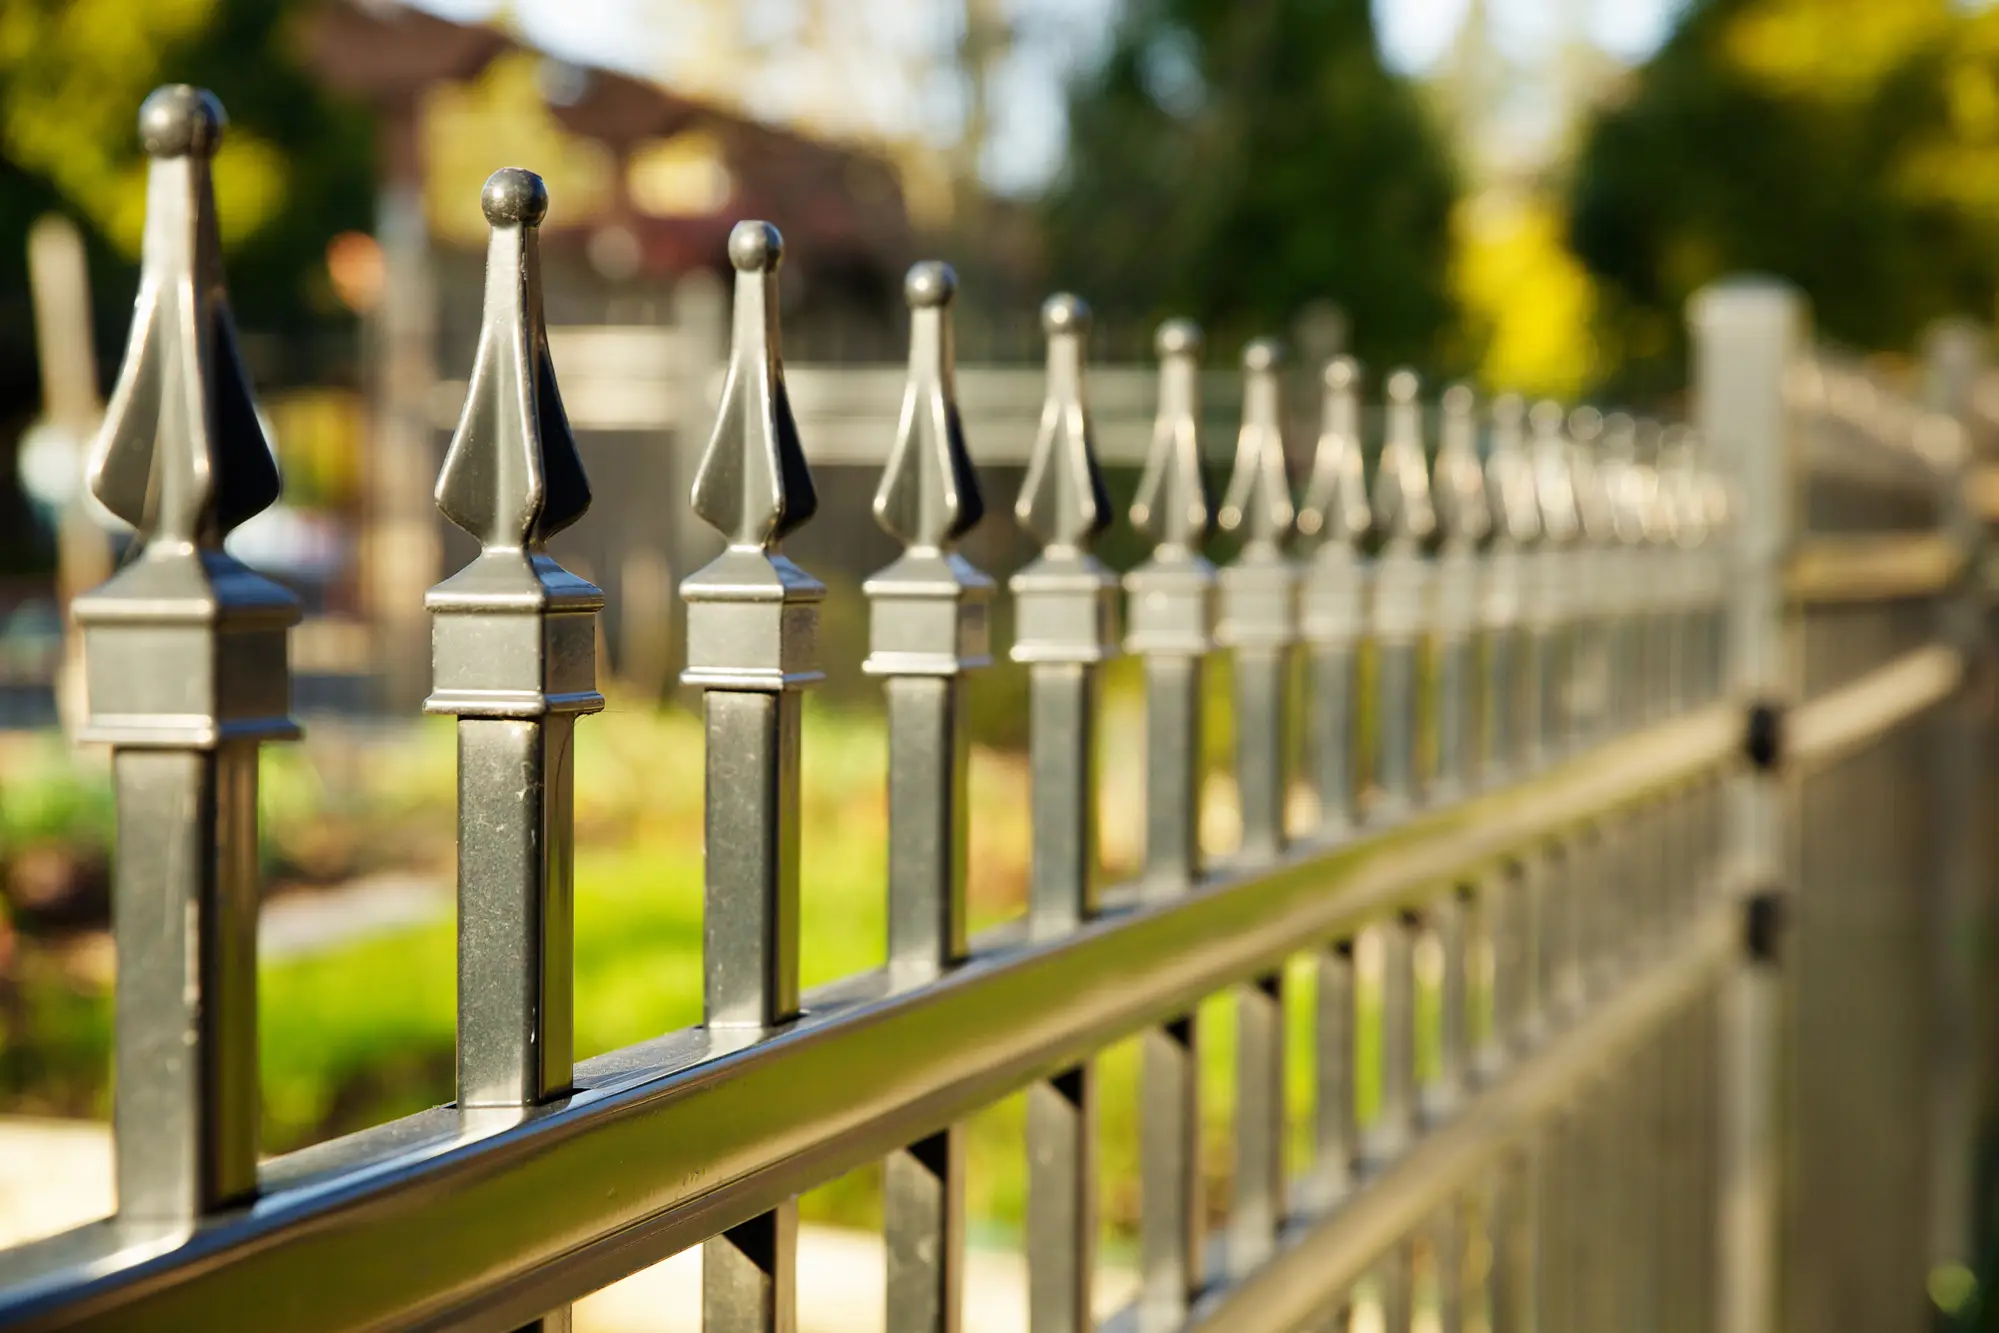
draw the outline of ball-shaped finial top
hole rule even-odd
[[[1160,325],[1155,336],[1155,351],[1160,358],[1182,356],[1198,357],[1203,350],[1204,337],[1199,325],[1190,319],[1176,318],[1167,320]]]
[[[489,224],[497,227],[515,225],[538,226],[545,217],[548,205],[548,194],[542,179],[534,172],[519,167],[509,167],[495,171],[482,188],[481,205]]]
[[[1051,336],[1068,333],[1083,334],[1089,330],[1092,317],[1089,305],[1081,297],[1068,293],[1058,293],[1046,299],[1041,309],[1041,321],[1045,333]]]
[[[1331,358],[1326,364],[1323,374],[1325,384],[1329,389],[1345,391],[1357,388],[1362,372],[1359,362],[1351,356],[1342,355]]]
[[[1535,403],[1529,413],[1529,421],[1536,431],[1546,434],[1559,432],[1566,415],[1561,405],[1553,400],[1542,400]]]
[[[1507,427],[1517,427],[1525,418],[1526,408],[1524,400],[1518,393],[1504,393],[1495,398],[1491,405],[1492,420],[1497,425]]]
[[[207,90],[184,84],[170,84],[158,88],[145,99],[140,109],[138,123],[143,149],[152,157],[171,158],[192,155],[211,156],[219,146],[227,120],[222,104]]]
[[[783,252],[783,238],[775,226],[765,221],[747,220],[736,224],[730,233],[728,251],[732,265],[740,272],[775,272],[781,263]]]
[[[905,278],[905,294],[908,305],[914,309],[945,307],[950,303],[957,291],[957,277],[953,268],[943,261],[925,260],[912,265]]]
[[[1285,357],[1284,345],[1277,339],[1266,337],[1253,339],[1245,345],[1242,356],[1243,370],[1252,373],[1267,373],[1276,371],[1283,364]]]
[[[1468,415],[1473,411],[1475,404],[1475,394],[1468,384],[1456,383],[1446,389],[1441,400],[1442,409],[1447,413],[1459,416]]]
[[[1401,404],[1414,402],[1420,392],[1420,380],[1414,371],[1407,368],[1402,368],[1395,371],[1389,376],[1385,386],[1387,394],[1391,401]]]
[[[1587,441],[1594,440],[1603,432],[1604,419],[1599,410],[1592,406],[1584,405],[1576,407],[1569,415],[1569,425],[1570,433],[1579,440]]]

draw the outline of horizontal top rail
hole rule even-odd
[[[1172,904],[1137,906],[1131,893],[1109,895],[1105,914],[1066,937],[1026,944],[1012,931],[979,942],[966,966],[915,991],[891,992],[884,972],[866,974],[806,996],[803,1017],[768,1036],[694,1028],[577,1065],[575,1095],[541,1109],[497,1112],[440,1108],[276,1161],[265,1169],[258,1202],[179,1234],[148,1233],[111,1220],[0,1255],[0,1324],[15,1329],[189,1329],[254,1319],[299,1332],[452,1326],[505,1329],[622,1277],[992,1101],[1309,944],[1358,928],[1445,878],[1473,872],[1572,826],[1734,763],[1742,745],[1738,710],[1719,704],[1604,746],[1536,778],[1332,847],[1304,844],[1273,866],[1245,873],[1222,866],[1204,886]],[[331,1271],[353,1276],[331,1287],[313,1279]]]
[[[1897,533],[1812,537],[1794,551],[1786,577],[1786,590],[1793,600],[1814,604],[1881,601],[1932,596],[1944,590],[1965,567],[1965,553],[1961,544],[1947,533],[1927,530]]]

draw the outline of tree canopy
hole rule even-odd
[[[1287,328],[1303,306],[1327,298],[1344,307],[1356,351],[1379,362],[1432,358],[1454,318],[1448,283],[1455,174],[1439,134],[1412,88],[1381,65],[1368,0],[1132,0],[1119,21],[1102,64],[1082,75],[1070,91],[1070,158],[1044,206],[1051,274],[1115,315],[1151,318],[1174,312],[1198,317],[1220,341]]]
[[[1611,362],[1624,361],[1627,388],[1676,383],[1684,360],[1683,305],[1693,290],[1732,271],[1758,271],[1795,281],[1810,299],[1821,334],[1865,348],[1911,348],[1927,321],[1952,313],[1990,317],[1999,256],[1999,11],[1967,15],[1945,0],[1695,0],[1671,38],[1588,128],[1575,168],[1571,199],[1572,246],[1599,282],[1598,329]]]

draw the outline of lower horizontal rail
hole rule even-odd
[[[162,1234],[112,1220],[0,1254],[0,1328],[122,1330],[280,1327],[299,1333],[430,1327],[511,1328],[762,1212],[794,1194],[904,1146],[1282,959],[1418,897],[1442,878],[1465,874],[1575,825],[1736,762],[1743,736],[1738,709],[1720,704],[1593,751],[1542,776],[1341,845],[1301,847],[1281,864],[1249,874],[1222,869],[1204,888],[1168,905],[1139,907],[1126,900],[1072,936],[1042,943],[984,940],[970,964],[931,985],[897,994],[878,972],[808,995],[804,1018],[767,1037],[690,1029],[582,1064],[572,1098],[530,1111],[433,1110],[269,1163],[258,1202],[186,1233]],[[1963,670],[1955,652],[1927,647],[1791,712],[1792,760],[1819,763],[1890,729],[1950,692]],[[1328,1222],[1327,1245],[1363,1250],[1350,1228],[1377,1228],[1370,1203]],[[1283,1283],[1301,1260],[1289,1259],[1243,1289]],[[1455,1150],[1442,1134],[1415,1164]]]
[[[1390,1246],[1415,1231],[1454,1196],[1477,1184],[1491,1165],[1609,1062],[1639,1045],[1712,985],[1740,948],[1740,904],[1730,904],[1714,909],[1678,937],[1642,973],[1568,1029],[1462,1104],[1444,1126],[1420,1139],[1408,1153],[1330,1211],[1297,1218],[1287,1229],[1276,1257],[1242,1281],[1211,1293],[1199,1304],[1186,1327],[1190,1333],[1280,1333],[1308,1323],[1336,1295],[1364,1277]]]
[[[1867,744],[1947,698],[1962,681],[1964,666],[1961,654],[1948,646],[1932,645],[1909,652],[1851,682],[1828,691],[1798,707],[1785,722],[1784,756],[1789,763],[1806,767],[1823,766]]]

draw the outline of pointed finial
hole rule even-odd
[[[1523,399],[1515,394],[1502,394],[1491,403],[1492,441],[1487,463],[1488,492],[1493,506],[1494,532],[1499,542],[1516,547],[1533,543],[1542,532],[1532,464],[1525,447],[1524,434],[1526,407]]]
[[[1186,318],[1165,321],[1156,332],[1155,347],[1160,360],[1159,403],[1150,449],[1129,516],[1133,526],[1153,538],[1161,554],[1193,553],[1206,535],[1210,516],[1199,445],[1199,362],[1204,340],[1199,326]]]
[[[1373,506],[1376,525],[1383,534],[1385,548],[1410,550],[1427,541],[1435,531],[1436,521],[1428,484],[1428,470],[1422,439],[1420,380],[1414,372],[1405,368],[1391,373],[1386,384],[1388,400],[1383,448],[1378,464]]]
[[[110,511],[137,529],[147,547],[187,545],[217,550],[228,532],[279,499],[278,468],[263,434],[239,352],[222,273],[210,168],[227,120],[213,94],[187,85],[168,85],[153,92],[141,106],[138,129],[150,161],[141,279],[126,356],[91,453],[90,490]]]
[[[1242,359],[1245,380],[1242,424],[1239,434],[1234,470],[1217,519],[1224,531],[1242,531],[1250,544],[1280,544],[1292,525],[1294,511],[1283,448],[1280,369],[1284,359],[1283,346],[1274,339],[1258,338],[1246,345]]]
[[[588,508],[592,497],[561,401],[548,349],[543,309],[537,227],[547,211],[547,192],[539,176],[520,168],[502,168],[488,179],[480,197],[490,230],[484,311],[465,405],[437,483],[436,500],[443,514],[489,549],[541,550],[548,537],[575,522]]]
[[[862,668],[872,675],[953,675],[988,663],[988,605],[993,583],[951,547],[983,517],[984,504],[963,434],[955,393],[954,349],[949,307],[956,291],[957,276],[947,263],[923,260],[909,270],[904,287],[911,314],[909,373],[897,436],[873,503],[880,525],[903,542],[907,550],[863,585],[870,604],[870,653]]]
[[[1081,298],[1067,293],[1051,296],[1042,306],[1041,317],[1047,340],[1047,393],[1037,438],[1014,513],[1021,526],[1040,539],[1045,549],[1063,548],[1086,549],[1110,524],[1110,507],[1095,454],[1083,388],[1084,344],[1091,322],[1090,308]]]
[[[1373,517],[1365,486],[1360,426],[1361,365],[1351,357],[1340,356],[1329,360],[1323,373],[1324,393],[1321,430],[1303,500],[1296,519],[1298,530],[1314,547],[1328,543],[1350,548],[1368,533]]]
[[[911,315],[909,373],[896,440],[874,499],[874,514],[882,527],[911,548],[944,548],[978,524],[984,513],[983,499],[965,443],[955,395],[953,336],[949,310],[958,282],[952,267],[940,261],[920,261],[909,270],[904,288]]]
[[[1433,470],[1435,501],[1439,524],[1445,544],[1455,549],[1473,549],[1490,534],[1493,521],[1477,448],[1476,397],[1469,384],[1453,384],[1442,396],[1442,424],[1439,447]]]
[[[210,168],[227,120],[213,95],[187,85],[169,85],[147,97],[138,116],[139,135],[150,157],[141,277],[125,357],[92,452],[88,484],[104,506],[137,529],[142,552],[103,584],[75,599],[73,610],[90,664],[84,741],[196,751],[298,735],[289,711],[288,628],[301,618],[297,595],[239,563],[222,546],[226,534],[279,498],[280,474],[262,430],[237,345],[221,264]]]
[[[696,512],[734,546],[769,549],[814,515],[817,499],[785,390],[780,349],[777,279],[784,247],[778,229],[765,221],[736,223],[728,242],[728,254],[736,272],[731,352],[716,426],[696,472],[691,498]]]
[[[1542,541],[1557,545],[1567,544],[1578,536],[1579,524],[1571,470],[1572,456],[1564,431],[1566,415],[1561,405],[1551,400],[1541,400],[1528,413],[1533,438],[1532,453],[1535,489],[1540,511]]]

